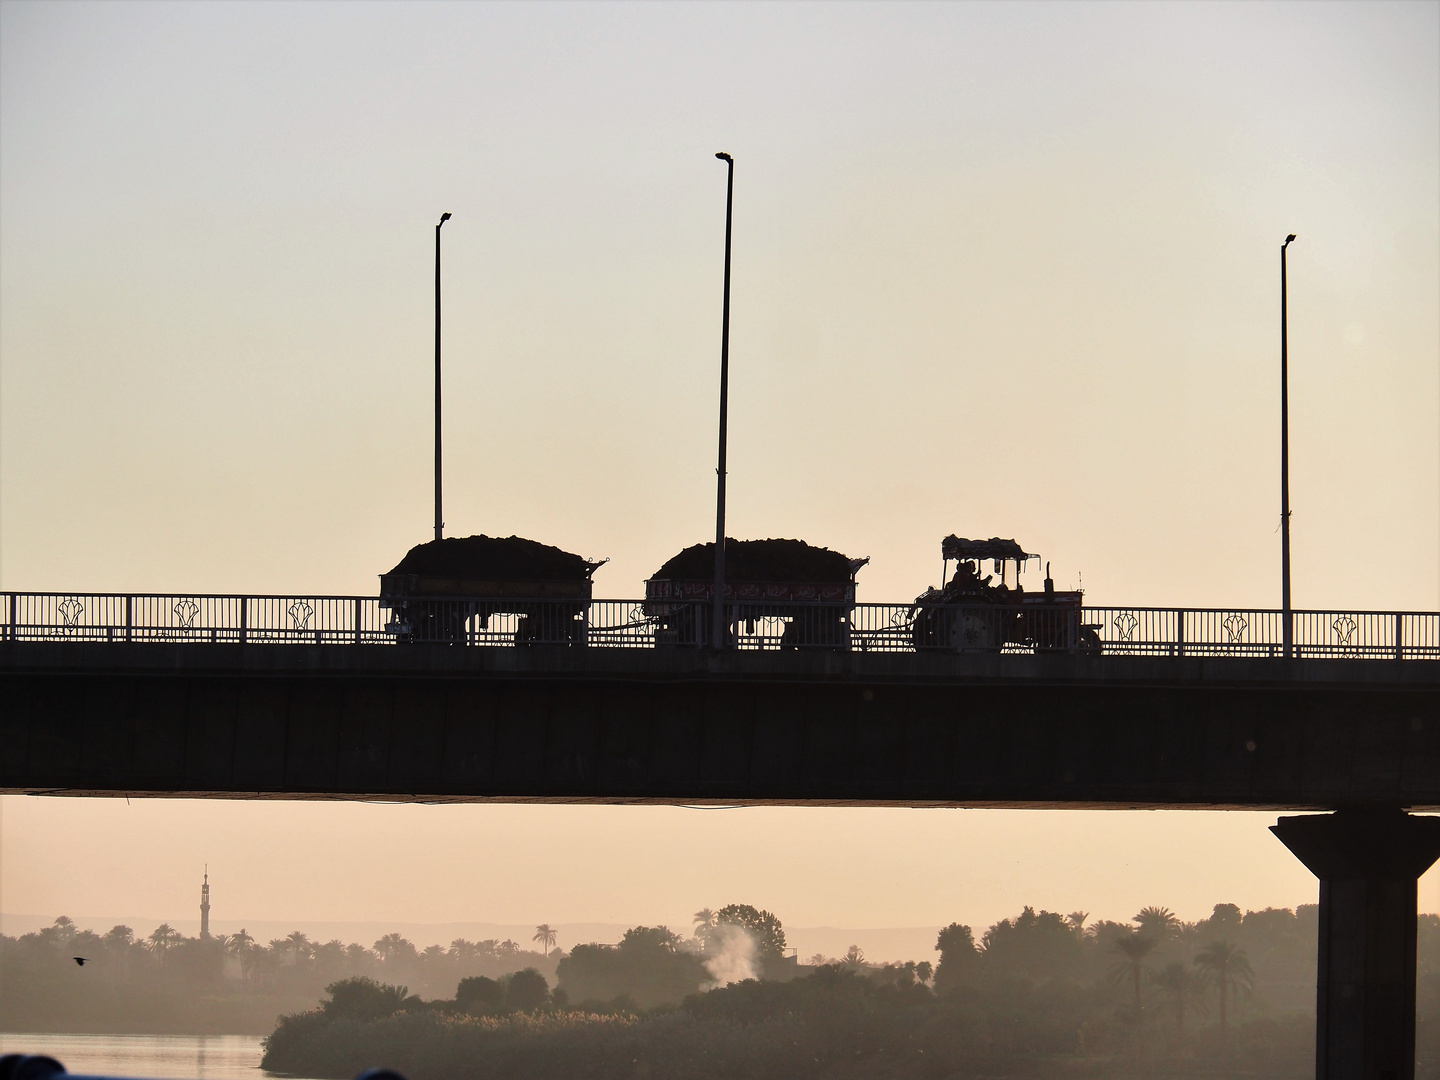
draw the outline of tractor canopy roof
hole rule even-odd
[[[555,547],[515,536],[505,538],[474,535],[468,537],[437,540],[414,546],[390,573],[486,581],[588,582],[592,574],[602,565]]]
[[[868,559],[852,559],[841,553],[793,539],[774,539],[743,541],[727,538],[725,575],[727,582],[754,582],[847,584],[853,580],[854,574]],[[715,572],[714,542],[688,547],[669,560],[653,574],[651,580],[712,580]]]
[[[942,540],[942,557],[946,559],[961,559],[1026,560],[1039,557],[1038,555],[1025,552],[1017,542],[1012,539],[992,538],[988,540],[974,540],[959,538],[952,534]]]

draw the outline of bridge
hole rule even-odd
[[[1417,877],[1440,855],[1440,820],[1406,812],[1440,810],[1440,613],[1295,611],[1286,660],[1281,612],[1085,607],[1072,626],[1046,626],[1034,610],[847,604],[840,627],[818,606],[822,636],[794,632],[806,614],[737,603],[725,614],[733,647],[715,651],[677,637],[646,601],[528,602],[509,613],[478,614],[462,600],[438,601],[442,633],[429,642],[370,597],[6,595],[0,645],[0,792],[38,794],[453,801],[1263,809],[1325,812],[1282,817],[1273,831],[1321,879],[1317,1070],[1320,1077],[1413,1077]]]

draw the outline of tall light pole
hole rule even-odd
[[[443,538],[442,489],[442,417],[441,362],[441,246],[440,231],[445,221],[452,216],[449,212],[444,212],[435,228],[435,342],[434,425],[434,538],[437,542]]]
[[[730,301],[731,237],[731,218],[733,194],[733,159],[728,153],[720,152],[715,156],[727,163],[727,186],[721,356],[718,463],[717,474],[717,522],[716,527],[712,643],[717,650],[728,646],[724,600],[725,578],[725,527],[726,459],[728,416],[728,348]]]
[[[1286,270],[1286,256],[1288,245],[1296,239],[1295,234],[1288,234],[1281,247],[1281,284],[1282,288],[1281,323],[1281,504],[1282,554],[1282,653],[1285,658],[1291,658],[1293,651],[1293,622],[1291,599],[1289,482],[1288,477],[1288,304]]]

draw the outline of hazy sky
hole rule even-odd
[[[1292,494],[1296,605],[1434,609],[1440,602],[1440,4],[1324,4],[36,4],[7,1],[0,8],[0,579],[7,589],[368,592],[409,546],[429,538],[433,224],[445,210],[448,532],[517,533],[612,561],[596,577],[602,595],[632,597],[663,559],[713,530],[714,449],[725,150],[736,156],[730,487],[732,536],[798,536],[874,560],[860,575],[861,599],[903,600],[936,581],[942,535],[1015,536],[1096,603],[1276,606],[1278,602],[1278,244],[1290,231]],[[441,918],[662,918],[743,897],[795,921],[887,925],[995,917],[1027,901],[1126,915],[1142,901],[1203,915],[1213,901],[1295,903],[1314,885],[1252,817],[890,811],[323,807],[4,801],[4,910],[146,910],[191,905],[195,867],[205,859],[253,887],[244,903],[286,918],[334,908]],[[86,875],[61,868],[107,866],[122,839],[141,854],[127,872]]]

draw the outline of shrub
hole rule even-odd
[[[455,1000],[457,1010],[476,1015],[493,1015],[502,1012],[505,1006],[506,988],[501,982],[484,976],[474,976],[459,980]]]
[[[408,997],[408,988],[403,986],[383,985],[367,977],[359,976],[338,981],[325,987],[330,998],[321,1005],[322,1010],[333,1018],[360,1020],[373,1020],[392,1015],[403,1007],[408,1000],[419,1002]]]
[[[506,990],[506,1005],[509,1010],[520,1012],[532,1012],[543,1008],[549,997],[549,989],[546,978],[533,968],[527,968],[511,975]]]

